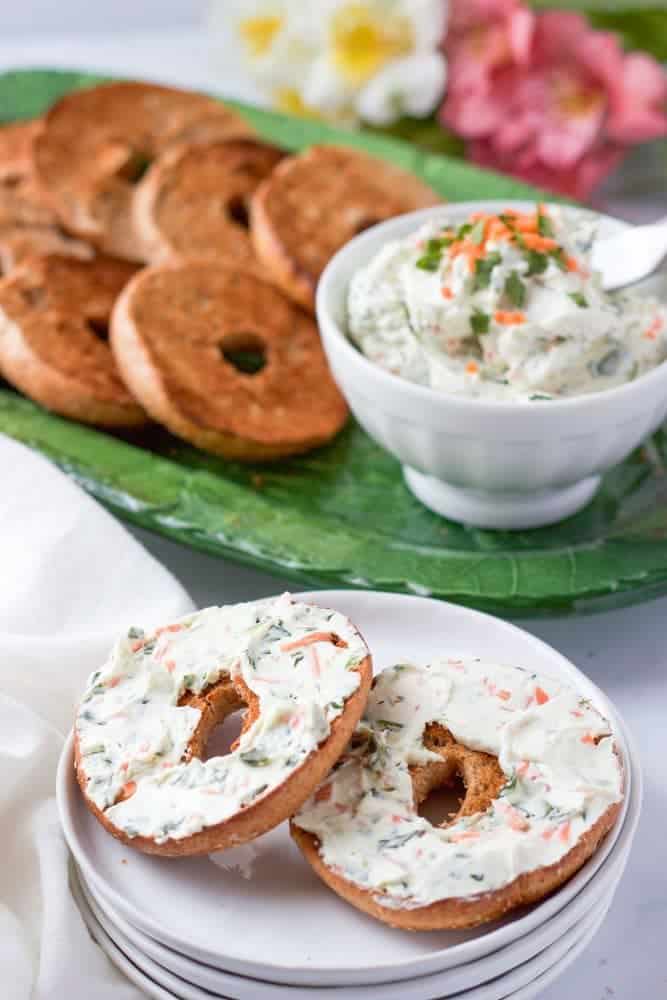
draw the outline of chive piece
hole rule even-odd
[[[538,210],[537,221],[538,232],[541,236],[546,237],[553,238],[555,234],[554,228],[551,219]]]
[[[397,849],[401,847],[413,838],[423,836],[424,831],[420,830],[416,830],[403,834],[398,834],[380,839],[377,846],[381,849]]]
[[[484,880],[484,875],[482,874],[474,873],[470,873],[470,878],[478,882],[480,882]]]
[[[490,322],[490,315],[478,309],[474,309],[470,318],[470,325],[473,333],[477,335],[488,333]]]
[[[529,400],[534,401],[538,401],[543,400],[547,401],[552,399],[552,396],[536,393],[529,396]]]
[[[477,246],[481,246],[484,241],[485,227],[484,220],[480,219],[471,230],[469,234],[470,242]]]
[[[403,724],[390,720],[376,720],[376,726],[382,730],[399,731],[403,728]]]
[[[271,762],[270,758],[262,755],[261,751],[256,749],[240,753],[240,758],[242,761],[250,766],[257,767],[263,767],[269,765]]]
[[[473,287],[473,292],[489,286],[491,277],[491,273],[494,267],[501,262],[501,255],[496,250],[485,257],[480,258],[476,261],[475,272]]]
[[[527,252],[529,268],[528,266],[527,276],[530,276],[543,273],[548,267],[548,257],[546,254],[530,249]]]
[[[588,308],[588,303],[583,293],[576,291],[578,292],[572,292],[568,294],[572,301],[576,303],[580,308]]]
[[[438,270],[441,259],[440,255],[430,254],[427,253],[421,257],[416,262],[416,266],[423,270],[434,272]]]
[[[547,252],[550,257],[552,257],[559,268],[564,271],[567,271],[567,265],[564,252],[562,247],[557,247]]]
[[[504,291],[511,303],[518,308],[524,306],[526,295],[526,288],[517,271],[512,271],[505,282]]]
[[[456,240],[463,240],[468,234],[472,232],[474,226],[470,223],[464,223],[458,228],[456,235]]]

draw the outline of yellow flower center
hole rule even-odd
[[[273,95],[273,103],[276,108],[284,113],[306,118],[315,119],[322,119],[320,113],[315,109],[306,104],[297,90],[293,88],[284,87],[275,91]]]
[[[556,104],[563,117],[574,118],[585,118],[597,112],[600,106],[605,100],[604,94],[600,91],[583,87],[572,81],[564,78],[554,80],[553,90]]]
[[[251,57],[261,57],[269,50],[277,33],[282,29],[284,19],[279,15],[267,15],[243,19],[239,24],[239,33]]]
[[[360,3],[348,3],[339,9],[331,19],[330,31],[332,56],[335,67],[346,82],[354,86],[360,86],[373,76],[387,63],[411,52],[414,44],[413,28],[409,19],[397,14],[375,11],[371,5]]]

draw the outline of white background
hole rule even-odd
[[[559,982],[544,994],[544,1000],[654,1000],[667,995],[665,944],[667,940],[667,783],[664,776],[667,757],[667,654],[665,650],[667,599],[592,617],[520,622],[571,658],[601,686],[617,704],[638,741],[647,783],[644,815],[630,864],[609,917],[591,946]],[[65,66],[139,75],[245,97],[249,92],[232,69],[232,61],[211,55],[210,41],[198,24],[207,4],[201,0],[60,0],[32,0],[26,3],[0,0],[0,71],[21,66]],[[137,533],[151,551],[177,575],[199,605],[255,598],[288,588],[289,582],[200,555],[144,533]],[[665,213],[665,188],[654,184],[656,173],[648,151],[636,154],[632,168],[610,185],[612,204],[621,215],[649,218]]]

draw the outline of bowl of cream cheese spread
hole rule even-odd
[[[593,240],[617,233],[627,224],[583,209],[528,202],[478,202],[446,205],[393,219],[366,231],[346,245],[331,261],[320,280],[317,301],[318,321],[333,374],[362,427],[403,464],[407,485],[423,503],[447,517],[484,527],[525,528],[551,523],[576,512],[593,497],[603,472],[621,460],[661,423],[667,413],[667,284],[664,273],[653,279],[653,295],[645,289],[606,294],[589,263]]]

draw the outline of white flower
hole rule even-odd
[[[384,125],[404,113],[422,116],[431,112],[443,94],[446,77],[445,59],[439,49],[446,22],[447,0],[260,0],[217,0],[213,29],[233,36],[243,58],[243,64],[273,104],[287,111],[310,114],[348,123],[361,119]]]
[[[360,117],[365,121],[378,125],[387,125],[401,115],[420,117],[428,115],[443,94],[446,81],[446,63],[439,53],[428,52],[407,57],[389,64],[367,84],[358,96],[357,105]]]

